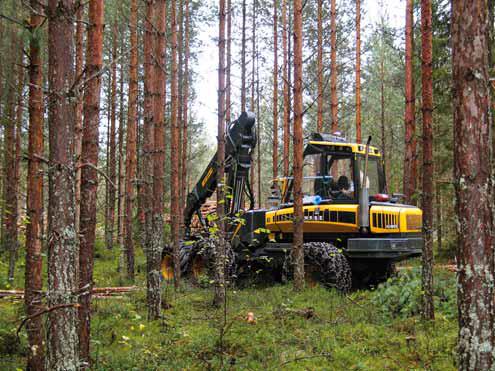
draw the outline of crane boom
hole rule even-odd
[[[225,201],[225,209],[226,215],[235,215],[241,208],[243,199],[243,195],[247,187],[250,200],[250,208],[254,208],[254,198],[250,190],[249,181],[249,172],[252,162],[251,156],[256,145],[255,116],[253,112],[243,112],[238,119],[230,124],[226,133],[225,159],[226,191],[230,195]],[[214,155],[193,189],[188,195],[185,209],[184,210],[184,221],[186,237],[190,232],[190,225],[194,213],[199,212],[200,208],[215,191],[220,180],[217,179],[217,172],[218,166],[217,157],[218,151]]]

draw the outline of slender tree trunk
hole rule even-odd
[[[185,42],[184,74],[183,95],[183,124],[182,128],[183,132],[182,158],[183,168],[182,166],[181,185],[182,193],[183,197],[181,201],[182,202],[181,213],[181,224],[183,224],[183,211],[186,202],[188,186],[187,188],[188,165],[188,129],[189,109],[188,105],[189,93],[189,69],[190,47],[190,15],[189,0],[185,0],[184,26],[185,30],[185,36],[184,34]]]
[[[274,56],[273,79],[273,138],[272,161],[272,169],[273,179],[276,179],[278,176],[278,0],[273,0],[273,18]]]
[[[52,310],[48,313],[47,358],[46,368],[50,370],[76,370],[80,368],[77,323],[77,294],[79,290],[78,273],[79,246],[75,228],[74,167],[73,147],[75,119],[75,111],[73,95],[69,90],[74,81],[74,53],[73,44],[75,5],[74,0],[49,0],[47,10],[49,26],[48,33],[49,126],[50,170],[49,174],[48,233],[48,279],[47,304],[49,308],[64,305],[61,309]]]
[[[435,190],[436,198],[436,215],[437,237],[437,251],[442,251],[442,219],[443,221],[442,212],[442,198],[441,193],[440,184],[441,183],[437,182]]]
[[[226,121],[230,123],[231,121],[231,76],[232,54],[231,50],[232,44],[232,19],[233,9],[231,4],[232,0],[227,0],[227,32],[226,47],[227,51],[226,62],[226,115]]]
[[[422,264],[423,318],[431,320],[434,319],[433,286],[433,181],[434,174],[433,161],[433,137],[432,122],[433,100],[432,65],[432,13],[431,0],[421,0],[421,7],[422,51],[422,97],[423,129],[423,172],[422,176],[423,184],[422,195],[423,225],[425,241],[423,249]]]
[[[255,112],[255,73],[256,51],[256,0],[253,0],[252,5],[253,5],[252,12],[252,30],[251,40],[252,44],[251,57],[251,62],[252,66],[251,71],[251,92],[250,111]],[[255,185],[256,183],[256,167],[257,161],[255,158],[255,150],[251,154],[252,158],[252,162],[250,170],[250,180],[252,185],[252,189],[255,199],[259,199],[259,194],[257,194]],[[259,117],[258,119],[258,125],[259,123]]]
[[[133,207],[135,199],[135,182],[137,163],[137,114],[138,92],[138,73],[137,66],[138,62],[137,37],[137,17],[138,9],[137,0],[131,0],[131,8],[129,30],[130,28],[130,46],[131,50],[130,54],[129,77],[129,92],[127,122],[126,151],[126,172],[125,201],[125,243],[127,276],[129,280],[134,280],[134,252],[133,229]]]
[[[242,25],[241,56],[241,111],[244,112],[246,111],[246,17],[247,19],[246,10],[246,0],[242,0]]]
[[[322,133],[323,129],[323,113],[324,109],[323,88],[323,0],[318,0],[318,4],[317,37],[317,74],[318,86],[317,109],[317,131]]]
[[[405,113],[405,156],[404,167],[403,190],[407,203],[415,203],[413,196],[416,190],[417,167],[416,154],[415,117],[415,91],[413,73],[413,52],[414,48],[413,31],[414,20],[413,9],[413,0],[406,0],[406,29],[405,33],[406,37],[405,76],[405,98],[406,102]]]
[[[10,247],[9,267],[8,278],[11,283],[14,279],[19,245],[18,234],[19,208],[19,188],[21,159],[22,155],[21,150],[21,143],[23,107],[23,97],[24,81],[25,77],[23,61],[24,50],[24,46],[22,45],[18,48],[19,52],[17,71],[17,88],[16,97],[17,99],[15,113],[15,154],[13,160],[13,172],[14,178],[12,179],[14,192],[8,199],[12,206],[13,213],[12,218],[12,243]]]
[[[338,73],[337,66],[337,57],[336,50],[337,52],[336,33],[337,33],[336,26],[336,16],[337,12],[336,7],[336,0],[331,0],[331,105],[332,127],[332,132],[336,132],[338,129],[338,108],[337,85],[337,77]]]
[[[171,44],[172,57],[171,66],[172,64],[171,89],[171,131],[172,129],[171,142],[171,207],[172,237],[174,265],[174,279],[175,287],[178,288],[180,283],[180,235],[179,230],[180,226],[179,187],[179,131],[180,131],[178,119],[178,76],[177,53],[177,24],[175,6],[175,0],[172,0],[172,13],[171,17],[172,33],[172,46]]]
[[[6,101],[5,120],[4,129],[4,146],[3,150],[4,154],[3,183],[3,199],[4,203],[3,214],[3,226],[2,243],[4,250],[9,252],[10,257],[14,257],[15,246],[17,242],[17,199],[15,179],[15,139],[16,119],[15,115],[16,111],[15,107],[17,90],[16,89],[16,84],[19,80],[18,70],[16,68],[17,62],[17,56],[13,51],[9,59],[11,71],[9,72],[11,77],[10,82],[5,85],[9,85]],[[12,51],[16,50],[19,40],[14,30],[11,31],[11,43],[10,47]],[[8,276],[9,281],[13,280],[11,269],[9,269]]]
[[[223,187],[225,174],[225,42],[225,23],[226,18],[225,9],[225,0],[219,0],[219,55],[218,78],[218,134],[217,139],[218,143],[217,156],[218,167],[217,174],[217,200],[225,201],[225,191]],[[217,208],[218,226],[219,228],[217,250],[215,256],[215,289],[213,302],[215,306],[219,306],[224,303],[226,294],[225,289],[225,267],[226,243],[225,238],[226,226],[224,218],[225,210],[224,202],[217,202]],[[244,14],[245,16],[245,0],[243,0]],[[245,26],[243,31],[245,32]]]
[[[155,4],[156,10],[156,24],[155,28],[157,33],[155,49],[155,73],[154,77],[156,85],[155,87],[154,116],[154,144],[153,167],[153,231],[147,256],[147,283],[148,319],[155,320],[160,317],[161,306],[160,263],[161,254],[164,244],[164,221],[163,217],[164,207],[164,174],[165,152],[164,112],[165,108],[166,80],[165,70],[166,66],[165,56],[166,44],[165,46],[166,28],[166,0],[157,0]],[[172,24],[175,14],[175,0],[172,0]]]
[[[304,286],[304,261],[303,238],[303,225],[304,221],[303,216],[302,188],[303,166],[303,110],[302,87],[303,59],[302,52],[303,48],[302,29],[302,15],[303,11],[302,0],[294,0],[294,69],[294,124],[293,147],[293,172],[294,182],[293,186],[294,202],[293,249],[294,271],[294,285],[296,290],[301,290]]]
[[[81,200],[80,229],[81,237],[79,259],[79,271],[80,290],[86,294],[80,296],[79,325],[80,357],[88,367],[90,363],[90,348],[91,288],[93,284],[94,247],[95,243],[98,176],[97,172],[99,144],[99,120],[101,77],[98,76],[102,66],[103,52],[104,4],[103,0],[89,0],[89,21],[86,57],[85,77],[89,79],[86,86],[84,96],[84,114],[81,164],[82,168],[81,179]]]
[[[110,128],[109,135],[110,139],[109,144],[109,156],[108,160],[109,172],[108,176],[113,184],[110,184],[107,180],[108,190],[108,200],[106,240],[106,245],[107,249],[112,249],[114,240],[115,212],[115,203],[117,190],[115,186],[117,184],[116,153],[116,113],[117,75],[117,64],[113,62],[111,69],[111,86],[110,109]],[[112,61],[117,61],[117,24],[115,21],[112,28]]]
[[[125,243],[124,245],[125,237],[124,219],[125,201],[125,166],[124,143],[125,134],[124,127],[125,123],[124,104],[124,62],[120,62],[119,103],[119,124],[118,141],[119,165],[118,176],[119,180],[118,185],[119,189],[118,198],[118,219],[117,223],[118,227],[118,242],[120,251],[119,256],[118,270],[123,278],[123,276],[125,261]],[[124,47],[125,44],[124,39],[124,33],[122,28],[121,30],[121,39],[120,52],[122,56],[125,52]]]
[[[156,294],[154,284],[153,260],[151,259],[153,255],[154,211],[153,193],[154,183],[154,162],[156,113],[155,109],[156,99],[156,76],[155,63],[156,53],[154,42],[155,42],[156,22],[155,13],[157,0],[146,0],[145,5],[144,38],[144,122],[143,130],[141,194],[142,204],[144,215],[143,248],[146,255],[147,265],[147,291],[148,319],[153,321],[159,313],[159,303],[158,306],[158,313],[156,313]]]
[[[258,199],[258,208],[261,208],[262,201],[261,178],[261,129],[262,129],[260,117],[261,117],[260,102],[260,92],[259,59],[260,54],[257,48],[256,59],[256,104],[256,117],[258,118],[257,123],[257,129],[256,133],[257,137],[257,185],[258,190],[257,192],[258,196],[257,201]]]
[[[494,236],[493,185],[491,178],[490,137],[490,96],[488,63],[489,31],[488,13],[485,2],[453,0],[452,7],[453,85],[454,99],[454,174],[456,194],[456,206],[459,248],[457,257],[458,281],[459,335],[458,353],[460,370],[490,370],[494,365],[493,353],[495,348],[494,324]]]
[[[182,170],[185,165],[182,161],[183,145],[183,116],[184,112],[183,109],[184,65],[184,17],[183,0],[176,0],[177,7],[176,11],[177,41],[178,85],[177,108],[177,115],[179,138],[178,143],[179,143],[177,156],[179,165],[178,172],[179,202],[178,200],[179,232],[179,240],[182,236],[183,214],[183,205],[182,201],[184,197],[182,190]]]
[[[356,0],[356,141],[361,144],[361,5],[360,7],[361,0]]]
[[[40,46],[41,37],[40,30],[43,18],[40,14],[41,8],[38,0],[31,0],[30,5],[33,10],[31,14],[30,25],[31,37],[30,41],[29,88],[29,117],[28,150],[27,199],[27,214],[29,221],[26,226],[25,300],[26,315],[30,316],[42,310],[42,232],[43,194],[43,178],[41,162],[44,142],[43,131],[43,87],[42,62]],[[27,370],[44,370],[44,352],[42,318],[38,316],[34,318],[26,324],[28,337]]]
[[[79,238],[80,224],[81,192],[81,175],[82,169],[80,165],[81,163],[82,140],[83,124],[83,98],[82,93],[77,96],[75,114],[75,129],[74,152],[76,159],[76,169],[75,192],[75,200],[76,204],[75,209],[75,219],[76,233]],[[83,24],[84,9],[83,5],[77,8],[76,18],[77,16],[75,43],[76,52],[75,69],[76,79],[82,79],[84,58],[84,22]]]
[[[290,127],[290,113],[291,109],[290,104],[290,83],[289,72],[288,41],[289,29],[288,31],[287,12],[287,0],[282,0],[282,36],[283,58],[283,102],[284,109],[283,116],[283,175],[288,177],[289,173]]]
[[[382,49],[380,63],[380,101],[381,105],[380,112],[380,120],[381,138],[382,156],[382,160],[386,181],[386,186],[387,192],[389,185],[388,172],[389,168],[388,168],[386,144],[386,134],[385,111],[386,107],[385,98],[385,74],[384,61],[385,57],[383,51],[383,44]]]

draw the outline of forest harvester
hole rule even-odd
[[[303,192],[305,273],[309,282],[318,281],[341,290],[348,290],[352,283],[359,286],[374,284],[386,279],[392,273],[395,262],[420,255],[422,250],[422,211],[417,207],[400,203],[400,195],[387,195],[382,157],[378,149],[370,145],[371,137],[366,144],[350,143],[342,135],[314,133],[305,142],[303,174]],[[249,172],[256,143],[255,116],[251,113],[244,113],[227,127],[225,155],[225,185],[228,195],[225,201],[225,213],[228,219],[227,236],[229,243],[227,272],[235,277],[244,273],[265,271],[281,278],[290,276],[294,213],[293,202],[293,177],[276,178],[271,186],[270,206],[265,209],[255,209],[255,203],[249,180]],[[215,241],[210,235],[214,218],[204,218],[200,211],[201,207],[217,188],[217,155],[215,154],[187,199],[184,215],[185,233],[180,249],[181,273],[196,280],[211,271]],[[167,280],[174,279],[170,248],[165,248],[162,257],[162,277]],[[200,221],[200,230],[191,230],[191,222],[195,213]],[[244,211],[245,195],[250,206]]]

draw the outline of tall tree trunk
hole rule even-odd
[[[413,196],[416,190],[417,167],[416,152],[415,119],[415,91],[413,73],[413,52],[414,48],[413,29],[414,22],[413,7],[413,0],[406,0],[406,28],[405,34],[406,38],[405,65],[405,98],[406,102],[405,113],[405,154],[404,165],[403,188],[405,199],[408,203],[415,203]]]
[[[91,289],[93,282],[94,249],[95,245],[97,195],[98,181],[98,174],[96,169],[98,165],[99,139],[99,118],[101,78],[99,74],[102,68],[103,52],[104,0],[89,0],[89,21],[87,42],[85,75],[88,80],[85,88],[84,99],[84,114],[81,164],[82,168],[81,179],[81,202],[80,229],[81,237],[79,259],[79,271],[80,290],[85,294],[80,296],[79,321],[79,327],[80,354],[82,361],[88,366],[90,362],[90,345]]]
[[[75,111],[73,93],[69,90],[74,81],[74,53],[73,44],[75,5],[74,0],[49,0],[47,12],[49,22],[48,39],[49,120],[49,139],[50,157],[48,219],[48,279],[47,304],[49,308],[58,308],[48,312],[47,359],[46,368],[50,370],[76,370],[80,368],[77,323],[77,301],[79,288],[78,275],[78,267],[79,247],[75,229],[74,166],[73,147],[75,119]]]
[[[154,299],[156,299],[154,289],[155,288],[150,285],[154,283],[152,278],[153,264],[152,260],[154,232],[153,226],[154,208],[153,196],[154,180],[154,173],[155,127],[156,123],[155,116],[156,92],[155,57],[156,59],[154,40],[155,42],[156,22],[155,13],[157,0],[146,0],[145,5],[144,38],[144,117],[142,151],[142,167],[141,190],[142,207],[144,214],[143,249],[146,255],[147,265],[147,293],[148,315],[149,320],[155,319],[156,311]]]
[[[317,131],[322,133],[323,129],[323,113],[324,109],[323,90],[323,0],[318,0],[317,21],[317,74],[318,86],[317,109]]]
[[[489,33],[488,11],[484,2],[453,0],[452,7],[453,85],[454,99],[454,173],[456,196],[456,210],[458,221],[458,254],[457,259],[458,281],[459,331],[458,353],[460,370],[490,370],[494,365],[493,353],[495,348],[494,325],[494,253],[493,248],[494,242],[493,184],[491,179],[490,136],[490,96],[488,63]]]
[[[331,105],[332,127],[332,132],[338,131],[338,108],[337,85],[337,77],[338,73],[337,68],[337,57],[336,50],[337,52],[336,33],[337,33],[336,26],[336,0],[331,0]]]
[[[157,0],[155,4],[156,8],[156,24],[155,28],[157,33],[155,49],[155,73],[154,77],[156,85],[155,87],[154,116],[154,142],[153,171],[153,221],[151,243],[147,252],[147,283],[148,319],[155,320],[160,317],[161,305],[160,270],[160,263],[161,253],[164,243],[164,221],[163,217],[164,207],[164,174],[165,154],[164,109],[165,111],[166,78],[165,71],[166,65],[165,56],[166,44],[165,46],[166,28],[166,0]],[[175,14],[175,0],[172,0],[172,24]]]
[[[233,9],[231,4],[232,0],[227,0],[227,31],[226,48],[227,52],[226,59],[226,104],[225,102],[226,110],[226,121],[230,123],[231,119],[231,80],[232,50],[231,52],[232,44],[232,21]]]
[[[276,179],[278,176],[278,0],[273,0],[273,30],[274,56],[273,79],[273,138],[272,161],[272,169],[273,179]]]
[[[30,317],[42,309],[42,243],[43,179],[41,161],[43,154],[44,139],[43,134],[43,87],[42,62],[40,46],[41,36],[40,28],[44,18],[40,15],[41,7],[38,0],[30,0],[32,11],[30,21],[30,34],[29,95],[28,169],[27,180],[27,216],[30,222],[26,226],[25,299],[26,315]],[[44,352],[42,319],[39,315],[26,323],[28,338],[27,370],[44,370]]]
[[[119,120],[118,143],[118,160],[119,158],[118,183],[118,219],[117,223],[118,227],[118,243],[120,251],[119,256],[118,271],[123,276],[125,261],[125,243],[124,245],[125,238],[124,221],[125,199],[125,166],[124,143],[125,134],[124,127],[125,123],[124,106],[124,63],[126,62],[120,61],[119,92]],[[123,29],[121,29],[120,37],[121,35],[120,52],[122,56],[125,52],[124,47],[125,46]]]
[[[257,129],[256,133],[257,137],[257,180],[258,208],[261,208],[262,201],[261,197],[262,193],[261,186],[261,129],[262,129],[260,117],[261,117],[260,102],[260,92],[259,59],[259,49],[257,49],[256,58],[256,117],[258,118],[257,123]]]
[[[251,92],[250,111],[255,112],[255,73],[256,51],[256,0],[253,0],[252,5],[253,5],[252,12],[252,30],[251,40],[252,44],[251,57],[252,68],[251,69]],[[259,200],[259,194],[257,194],[255,185],[256,183],[255,170],[257,162],[255,158],[255,151],[251,152],[252,161],[250,171],[250,179],[252,187],[251,188],[255,198]],[[258,125],[259,123],[259,117],[258,119]]]
[[[81,175],[82,169],[80,166],[81,160],[82,142],[83,120],[83,98],[82,93],[77,96],[75,112],[75,128],[74,151],[76,159],[75,201],[76,203],[75,210],[75,219],[76,233],[79,238],[80,224],[81,192]],[[84,57],[84,25],[83,21],[84,11],[84,6],[78,6],[76,14],[77,20],[76,26],[75,45],[76,51],[75,68],[76,80],[82,80]]]
[[[12,243],[10,247],[9,267],[8,278],[10,282],[13,282],[14,278],[19,245],[18,234],[19,206],[19,188],[21,159],[22,155],[21,150],[21,145],[23,106],[23,98],[24,80],[25,78],[23,60],[24,52],[24,46],[22,45],[18,48],[19,52],[17,71],[17,86],[16,97],[17,99],[15,113],[15,141],[14,146],[15,148],[13,162],[13,194],[8,198],[14,212],[12,216]]]
[[[183,214],[183,205],[182,201],[184,197],[182,190],[182,170],[185,165],[182,161],[183,145],[183,116],[184,112],[183,110],[184,64],[184,24],[183,26],[184,17],[183,0],[176,0],[176,8],[177,42],[178,84],[177,107],[177,115],[179,138],[178,143],[179,143],[177,156],[179,165],[178,170],[178,176],[179,198],[178,204],[179,228],[179,240],[182,236]]]
[[[356,72],[356,135],[356,141],[361,144],[361,5],[360,7],[361,0],[356,0]]]
[[[116,113],[117,75],[117,23],[114,21],[112,28],[112,62],[111,73],[111,88],[110,107],[109,156],[108,160],[109,174],[108,173],[109,178],[113,184],[107,181],[108,193],[108,199],[106,241],[106,245],[107,249],[112,249],[114,240],[115,212],[115,203],[117,190],[115,185],[117,184],[116,153]]]
[[[241,55],[241,110],[242,112],[246,111],[246,17],[247,19],[246,10],[246,0],[242,0],[242,24]]]
[[[10,85],[8,89],[5,114],[6,118],[4,128],[4,146],[3,150],[4,154],[3,183],[3,199],[4,203],[3,214],[3,228],[2,241],[3,249],[9,252],[9,256],[13,256],[17,239],[17,199],[15,179],[15,136],[16,120],[15,116],[16,94],[17,94],[16,85],[20,77],[16,68],[18,62],[17,54],[13,53],[9,59],[11,71],[9,72],[12,77],[6,85]],[[15,51],[18,45],[19,40],[14,29],[11,32],[11,40],[10,50]],[[8,279],[12,280],[10,268],[8,274]]]
[[[434,316],[433,289],[433,179],[434,175],[433,162],[433,134],[432,123],[433,101],[432,64],[432,11],[431,0],[421,0],[421,7],[422,54],[422,97],[423,129],[423,172],[422,176],[423,184],[422,195],[423,225],[425,241],[423,248],[422,265],[423,318],[433,320]]]
[[[171,142],[171,207],[172,237],[174,265],[174,278],[175,288],[179,287],[180,281],[180,235],[179,230],[180,226],[179,187],[179,136],[178,107],[178,82],[177,49],[177,24],[175,6],[175,0],[172,0],[172,17],[171,21],[172,29],[172,46],[171,44],[172,57],[171,66],[172,64],[171,89],[171,131],[172,129]]]
[[[225,191],[223,186],[225,174],[225,22],[225,0],[219,0],[219,40],[218,91],[218,134],[217,139],[218,143],[217,156],[218,169],[217,172],[217,201],[225,201]],[[217,202],[217,206],[218,228],[219,228],[217,250],[215,256],[215,289],[213,302],[215,306],[219,306],[224,303],[226,293],[225,290],[225,276],[226,242],[225,238],[226,226],[224,218],[225,210],[224,202]],[[245,14],[245,0],[243,0],[244,12]]]
[[[183,216],[183,208],[185,207],[188,187],[187,188],[188,165],[188,129],[189,109],[188,105],[189,93],[189,69],[190,47],[190,15],[189,0],[185,0],[184,26],[185,30],[185,36],[184,34],[185,42],[184,74],[183,95],[183,101],[182,105],[183,109],[183,124],[182,128],[183,132],[182,158],[183,168],[182,166],[181,185],[182,193],[183,197],[181,201],[182,202],[181,211],[181,219]]]
[[[291,110],[290,97],[289,58],[288,49],[288,36],[289,34],[287,18],[287,0],[282,0],[282,36],[283,58],[283,105],[284,109],[283,116],[283,175],[288,177],[289,173],[290,127],[290,114]]]
[[[137,0],[131,0],[130,25],[129,23],[130,35],[130,53],[129,76],[129,92],[127,122],[126,151],[126,167],[125,206],[125,237],[126,269],[128,279],[134,280],[134,252],[133,229],[133,207],[135,199],[135,182],[137,163],[137,114],[138,92],[138,76],[137,23],[137,19],[138,7]]]
[[[302,0],[294,0],[294,69],[294,124],[293,147],[293,171],[294,183],[293,187],[294,201],[293,250],[294,272],[294,285],[296,290],[301,290],[304,286],[304,261],[303,238],[303,210],[302,189],[303,167],[303,103],[302,92],[303,84],[302,80],[303,66],[303,62],[302,15],[303,11]]]

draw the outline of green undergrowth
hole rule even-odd
[[[374,290],[355,291],[347,296],[321,287],[309,288],[299,293],[294,292],[292,285],[269,284],[239,289],[228,289],[226,324],[222,327],[224,311],[211,307],[212,289],[208,287],[201,288],[186,284],[177,292],[167,285],[163,290],[163,319],[151,323],[146,320],[146,298],[144,276],[144,258],[141,250],[137,248],[136,271],[136,284],[140,287],[138,291],[115,298],[101,298],[93,300],[92,335],[93,370],[104,370],[290,370],[451,370],[455,368],[454,362],[457,327],[455,315],[455,279],[453,274],[443,269],[435,269],[435,302],[437,309],[435,322],[423,322],[418,311],[421,297],[420,272],[417,264],[399,269],[399,275]],[[15,332],[24,315],[21,302],[0,299],[0,369],[13,370],[24,367],[26,348],[26,332],[22,330],[18,342]],[[117,251],[109,251],[98,246],[95,270],[95,280],[98,286],[128,285],[117,272]],[[254,313],[255,323],[247,323],[248,312]],[[220,339],[221,328],[224,328],[224,337]]]

